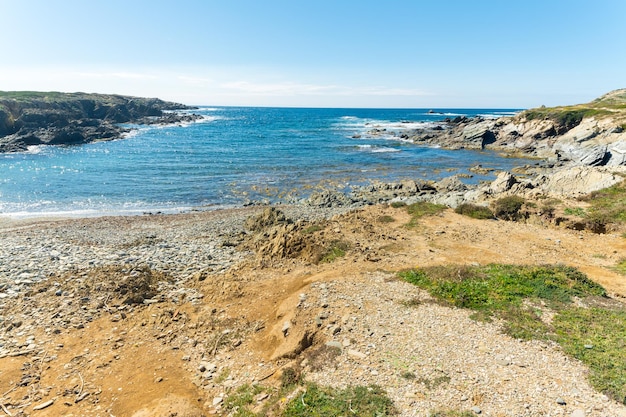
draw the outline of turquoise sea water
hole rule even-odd
[[[194,111],[206,117],[202,121],[182,126],[141,126],[125,139],[72,147],[35,147],[24,153],[0,154],[0,214],[16,216],[60,214],[65,215],[135,214],[151,211],[175,212],[193,208],[237,206],[250,200],[291,201],[306,197],[320,183],[344,189],[376,179],[387,181],[405,178],[422,179],[437,179],[457,173],[467,173],[467,168],[479,163],[486,167],[505,169],[525,164],[525,160],[501,158],[493,152],[444,150],[407,143],[392,135],[393,131],[460,115],[477,115],[496,116],[515,112],[508,109],[444,109],[433,115],[426,109],[317,109],[207,107]],[[386,129],[389,134],[374,138],[366,133],[373,128]],[[475,176],[467,181],[476,181],[490,177]]]

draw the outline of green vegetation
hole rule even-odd
[[[626,179],[616,185],[594,192],[587,196],[581,199],[587,201],[591,206],[587,211],[587,220],[593,227],[593,224],[601,225],[620,224],[626,223]]]
[[[520,211],[525,202],[524,198],[517,196],[508,196],[496,200],[493,204],[493,210],[496,217],[505,220],[518,220],[521,216]]]
[[[626,402],[626,312],[626,308],[619,303],[608,303],[605,289],[590,280],[582,272],[570,267],[557,265],[533,266],[489,265],[480,267],[460,266],[444,266],[405,271],[399,275],[407,281],[427,290],[442,303],[475,310],[474,318],[486,320],[496,317],[504,321],[504,331],[514,337],[524,339],[552,340],[558,342],[566,353],[586,364],[590,369],[589,380],[596,389],[621,402]],[[541,320],[546,312],[554,316],[552,320]],[[581,300],[583,307],[573,302],[575,298]],[[626,260],[619,264],[626,270]],[[612,307],[597,307],[604,304]]]
[[[377,218],[378,222],[383,223],[391,223],[395,222],[395,220],[392,216],[386,215],[384,215]]]
[[[523,113],[527,120],[551,120],[566,128],[568,130],[578,125],[584,118],[610,115],[613,114],[610,110],[573,106],[565,106],[567,107],[544,108],[540,108],[528,110]]]
[[[405,207],[408,205],[404,202],[398,201],[390,203],[392,204],[389,205],[394,208],[400,208]]]
[[[584,217],[585,215],[585,211],[583,208],[579,207],[571,208],[569,207],[564,209],[564,214],[569,215],[574,215],[580,217]]]
[[[626,328],[626,313],[625,309],[611,310],[599,308],[582,308],[581,307],[561,310],[554,320],[553,325],[557,335],[556,340],[566,353],[580,360],[590,368],[589,380],[597,390],[620,402],[626,404]]]
[[[322,257],[319,263],[331,263],[337,259],[345,256],[346,252],[349,248],[349,243],[342,241],[333,241]]]
[[[468,203],[465,203],[458,206],[455,210],[456,213],[460,214],[476,219],[493,219],[494,215],[492,211],[487,207]]]
[[[308,234],[312,234],[318,231],[323,230],[323,228],[321,225],[315,224],[310,226],[309,226],[303,230],[303,234],[308,235]]]
[[[567,129],[571,129],[577,125],[585,118],[593,117],[597,118],[610,117],[617,119],[623,124],[624,118],[626,118],[626,89],[611,91],[610,92],[595,100],[589,103],[577,105],[556,107],[548,108],[544,107],[527,110],[521,114],[528,120],[551,120],[556,122]]]
[[[250,385],[246,384],[241,386],[231,395],[226,398],[224,402],[224,408],[233,413],[232,416],[241,417],[256,416],[253,412],[249,411],[247,407],[253,404],[255,396],[265,391],[265,387],[258,385]]]
[[[421,217],[428,216],[436,215],[441,213],[447,209],[446,205],[435,204],[430,202],[422,201],[407,206],[407,211],[411,216],[411,220],[407,226],[412,227],[416,226],[418,221]]]
[[[620,273],[624,275],[626,275],[626,258],[624,259],[623,259],[615,266],[615,270]]]
[[[324,388],[314,384],[308,384],[304,393],[290,401],[282,415],[286,417],[323,417],[348,416],[352,415],[378,417],[397,415],[397,412],[392,402],[386,395],[383,389],[377,386],[364,386],[348,387],[344,389]]]

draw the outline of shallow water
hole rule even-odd
[[[504,158],[491,151],[453,151],[420,146],[401,140],[391,132],[460,115],[471,116],[481,114],[489,117],[512,113],[516,110],[446,109],[434,114],[425,109],[318,109],[206,107],[194,111],[206,117],[200,122],[174,126],[141,126],[125,139],[70,147],[39,146],[22,153],[0,155],[0,212],[12,216],[130,214],[152,211],[174,212],[191,208],[237,206],[249,200],[294,201],[305,197],[318,186],[323,185],[344,189],[373,180],[390,181],[403,178],[437,179],[454,174],[468,173],[467,169],[476,164],[500,170],[526,164],[527,160]],[[366,133],[374,128],[388,130],[386,135],[374,137]],[[492,178],[473,174],[470,182]]]

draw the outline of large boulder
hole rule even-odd
[[[622,173],[626,173],[626,167],[600,167],[578,166],[559,170],[547,176],[543,175],[535,179],[534,183],[541,188],[544,193],[568,197],[576,197],[588,194],[594,191],[606,188],[623,181],[624,177],[617,174]]]
[[[496,136],[492,130],[494,125],[494,121],[482,121],[477,123],[469,124],[464,127],[461,135],[464,143],[468,144],[473,148],[479,148],[483,149],[486,145],[496,142]]]

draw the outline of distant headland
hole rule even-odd
[[[17,152],[26,150],[31,145],[71,145],[118,139],[131,129],[122,125],[127,123],[138,124],[169,124],[193,121],[202,117],[195,114],[176,112],[182,110],[189,110],[194,108],[182,104],[164,101],[156,98],[144,98],[116,95],[78,93],[38,92],[22,91],[12,92],[0,91],[0,152]]]

